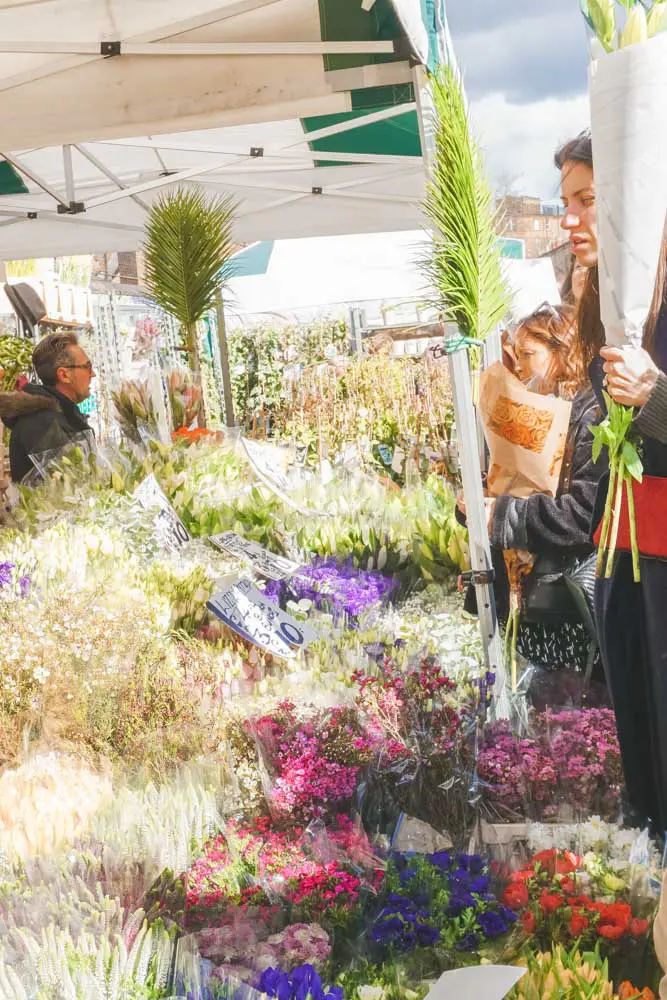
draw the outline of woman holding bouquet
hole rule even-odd
[[[494,587],[499,617],[506,622],[509,613],[511,589],[522,591],[524,608],[521,613],[516,650],[533,665],[550,671],[568,668],[583,674],[589,665],[591,638],[563,576],[594,552],[590,537],[590,526],[599,482],[604,470],[593,463],[591,425],[599,420],[599,407],[575,347],[575,313],[572,307],[544,305],[520,322],[512,337],[513,372],[531,391],[573,401],[558,490],[555,496],[543,492],[523,497],[503,495],[487,500],[487,515],[496,581]],[[515,579],[514,565],[502,557],[504,552],[526,555],[526,577],[522,582]],[[474,611],[474,593],[471,589],[466,602],[467,610]],[[537,686],[531,684],[531,697],[541,699]]]
[[[626,780],[632,822],[651,822],[658,834],[667,832],[667,562],[660,552],[641,559],[641,582],[635,584],[630,553],[618,553],[611,578],[596,581],[596,613],[602,653],[615,710]],[[579,309],[578,340],[584,362],[588,364],[593,384],[603,404],[603,388],[615,401],[635,408],[634,429],[641,437],[644,474],[667,480],[667,244],[660,264],[653,303],[644,331],[643,349],[605,348],[605,333],[601,322],[598,274],[598,252],[592,146],[590,136],[584,135],[566,144],[556,155],[556,164],[560,171],[565,214],[561,225],[569,232],[572,254],[589,272]],[[667,543],[667,485],[665,481],[664,500],[649,516]],[[599,523],[606,494],[606,482],[598,500],[594,528]]]

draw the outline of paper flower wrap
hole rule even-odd
[[[645,42],[602,55],[591,64],[590,77],[591,118],[598,227],[601,312],[607,343],[614,346],[641,346],[643,329],[652,302],[667,213],[667,33],[662,33]]]

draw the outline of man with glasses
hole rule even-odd
[[[95,375],[92,364],[73,333],[55,333],[44,337],[35,348],[32,358],[33,366],[42,384],[27,384],[21,392],[0,393],[0,418],[11,431],[9,450],[11,473],[14,482],[21,482],[29,474],[35,471],[50,453],[54,453],[71,443],[92,436],[92,430],[77,405],[89,397],[91,382]]]

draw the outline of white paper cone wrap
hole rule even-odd
[[[667,32],[648,41],[604,56],[591,64],[591,125],[593,142],[598,229],[601,313],[608,343],[618,347],[628,343],[641,347],[643,327],[652,301],[667,212]]]

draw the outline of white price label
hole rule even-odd
[[[401,448],[396,448],[394,451],[391,466],[392,470],[398,475],[402,475],[405,458],[405,453]]]
[[[225,590],[213,595],[206,607],[236,633],[252,643],[279,657],[293,659],[301,649],[305,648],[317,638],[317,634],[312,627],[289,616],[259,591],[249,580],[240,579]]]
[[[426,1000],[502,1000],[513,987],[525,974],[525,968],[493,965],[466,968],[444,973],[427,995]]]
[[[297,564],[285,558],[272,553],[254,541],[246,539],[234,532],[231,531],[212,536],[208,540],[219,550],[229,553],[241,559],[246,559],[264,577],[271,580],[282,580],[291,575],[299,568]]]
[[[190,541],[191,537],[157,482],[154,475],[149,475],[137,488],[134,493],[134,498],[144,510],[155,510],[154,526],[156,535],[162,547],[172,552],[178,552]]]

